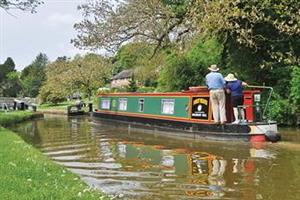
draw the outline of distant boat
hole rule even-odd
[[[246,120],[238,124],[232,124],[233,118],[233,113],[231,104],[229,98],[226,102],[226,113],[228,121],[225,125],[215,124],[213,120],[209,93],[206,87],[198,86],[200,87],[190,87],[188,91],[165,93],[100,93],[97,95],[98,101],[98,106],[93,113],[93,116],[108,120],[115,120],[124,122],[141,127],[153,129],[163,132],[175,132],[182,135],[191,133],[201,137],[216,139],[241,139],[255,141],[264,141],[266,140],[275,142],[281,139],[277,129],[277,122],[263,119],[263,112],[261,108],[261,89],[250,89],[244,91],[244,103],[243,108],[246,114]]]

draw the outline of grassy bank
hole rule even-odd
[[[6,200],[7,199],[29,200],[52,199],[92,199],[108,199],[101,194],[101,193],[90,188],[74,174],[65,169],[64,167],[54,163],[30,145],[26,144],[21,138],[12,132],[0,126],[0,199]],[[21,121],[22,117],[26,118],[30,118],[30,112],[18,113],[0,113],[0,121],[1,125],[14,122],[14,120]]]
[[[34,115],[38,115],[38,113],[35,113],[27,111],[13,111],[15,112],[10,112],[4,113],[6,112],[0,112],[0,125],[3,126],[7,126],[12,124],[17,123],[30,119],[34,117]]]
[[[66,110],[67,106],[72,105],[73,105],[76,103],[72,101],[73,102],[64,102],[56,104],[47,103],[39,105],[38,108],[41,109],[51,109],[62,110]]]
[[[53,104],[47,104],[49,103],[39,105],[38,107],[38,111],[45,113],[54,114],[67,114],[67,106],[72,105],[73,105],[73,102],[61,102],[63,103]]]
[[[54,114],[67,114],[67,108],[68,106],[72,106],[76,105],[76,101],[70,101],[66,102],[62,102],[57,104],[50,104],[48,103],[42,104],[38,106],[38,111],[45,113]],[[89,110],[87,100],[83,102],[87,103],[86,104],[86,106],[81,109],[85,111],[85,112],[89,112],[87,111]],[[77,109],[73,107],[73,109],[74,109],[76,110]]]

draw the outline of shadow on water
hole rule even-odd
[[[24,123],[14,128],[25,141],[32,144],[53,160],[65,166],[73,172],[80,175],[83,180],[93,187],[98,188],[108,194],[114,195],[121,199],[300,199],[300,192],[298,188],[300,181],[300,159],[299,152],[294,151],[294,147],[289,148],[287,144],[300,145],[296,143],[286,142],[275,144],[251,144],[247,142],[197,140],[190,138],[180,138],[168,135],[167,137],[154,131],[144,131],[127,127],[117,123],[107,123],[102,121],[79,117],[71,118],[56,116],[48,116],[43,120],[38,120]]]

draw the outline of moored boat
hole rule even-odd
[[[245,109],[246,116],[246,120],[238,124],[232,124],[233,118],[232,106],[229,99],[226,102],[226,112],[228,123],[222,125],[214,123],[211,108],[209,93],[206,87],[190,87],[188,91],[164,93],[98,93],[98,108],[93,112],[93,116],[111,120],[116,120],[141,126],[148,128],[155,128],[155,130],[176,132],[184,135],[190,133],[209,138],[220,139],[244,139],[254,141],[262,141],[267,140],[275,142],[281,139],[277,129],[277,123],[274,121],[266,120],[263,116],[264,112],[261,108],[261,89],[244,90],[244,105],[241,109]]]

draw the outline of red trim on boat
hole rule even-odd
[[[170,120],[185,122],[201,123],[201,124],[205,123],[206,124],[212,124],[214,123],[207,120],[192,119],[176,117],[169,116],[153,115],[147,114],[131,113],[125,112],[123,113],[118,111],[118,112],[113,111],[109,111],[97,110],[96,113],[101,113],[114,115],[129,116],[145,118],[159,119]]]

